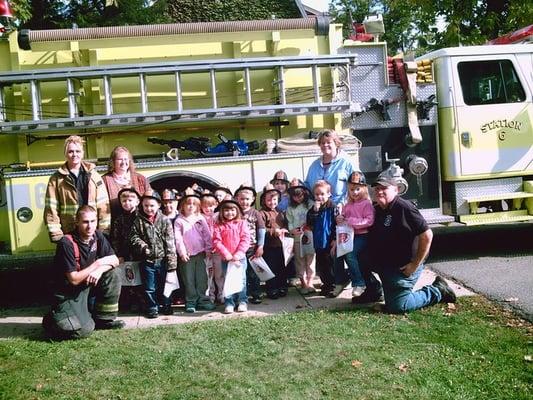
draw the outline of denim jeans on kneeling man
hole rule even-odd
[[[425,286],[418,290],[414,291],[413,288],[421,275],[425,267],[422,263],[414,273],[407,277],[400,271],[396,270],[384,270],[378,273],[382,282],[385,300],[385,306],[388,312],[395,313],[402,313],[411,311],[438,303],[442,297],[440,291],[435,287],[431,285]]]

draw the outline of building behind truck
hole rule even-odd
[[[85,158],[97,162],[102,173],[114,146],[125,145],[134,155],[137,170],[146,176],[154,188],[174,187],[180,191],[194,182],[209,190],[223,183],[233,190],[246,181],[260,191],[278,169],[284,169],[290,177],[303,178],[311,162],[319,155],[313,134],[328,127],[343,134],[347,150],[370,180],[384,173],[398,180],[402,196],[415,202],[429,223],[470,225],[525,221],[533,218],[533,120],[532,45],[523,44],[490,45],[443,49],[411,62],[387,57],[387,44],[376,40],[364,42],[342,39],[342,27],[320,16],[285,20],[244,21],[7,32],[0,38],[0,246],[7,259],[50,252],[51,248],[42,218],[45,188],[50,175],[63,161],[63,138],[74,133],[86,139]],[[367,19],[368,34],[380,35],[382,27],[379,18]]]

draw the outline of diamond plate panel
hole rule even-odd
[[[463,199],[466,197],[470,197],[486,195],[495,195],[504,193],[520,191],[522,187],[522,178],[518,177],[519,178],[509,178],[461,182],[454,182],[452,194],[452,210],[455,215],[465,215],[470,214],[468,203]]]
[[[398,84],[386,85],[386,59],[385,46],[377,44],[341,48],[341,53],[357,54],[357,67],[351,69],[350,83],[351,91],[351,102],[360,104],[363,109],[373,97],[379,101],[386,99],[392,103],[388,109],[391,121],[384,121],[380,113],[376,109],[358,115],[350,112],[342,113],[342,127],[346,129],[370,129],[403,127],[407,125],[407,115],[404,100],[399,101],[403,95],[403,91]],[[418,84],[417,89],[417,99],[421,101],[436,93],[436,84]],[[420,125],[435,125],[437,120],[436,106],[429,111],[428,119],[418,121]],[[341,79],[346,79],[345,73]]]

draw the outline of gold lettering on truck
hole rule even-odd
[[[502,119],[504,120],[494,120],[481,125],[481,133],[487,133],[495,129],[502,128],[508,128],[513,129],[517,131],[522,131],[522,122],[513,120]]]

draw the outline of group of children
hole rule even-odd
[[[163,293],[167,274],[177,270],[186,312],[193,313],[199,310],[214,310],[217,303],[224,304],[224,313],[245,312],[248,308],[248,303],[261,304],[265,291],[268,298],[276,299],[287,295],[288,286],[287,263],[284,247],[285,237],[294,238],[292,256],[301,294],[315,293],[313,261],[316,253],[316,270],[322,282],[321,295],[328,297],[337,297],[347,284],[347,278],[351,280],[354,296],[360,295],[364,289],[364,281],[359,270],[359,253],[364,249],[368,228],[373,224],[374,210],[370,201],[364,175],[356,171],[349,177],[347,203],[342,207],[331,202],[331,186],[324,180],[316,181],[311,191],[296,177],[289,182],[284,171],[278,171],[262,191],[258,210],[255,206],[257,194],[253,187],[243,184],[232,194],[229,189],[221,187],[212,192],[188,188],[181,197],[175,191],[166,189],[160,193],[149,191],[141,195],[131,188],[122,189],[118,194],[123,213],[112,222],[111,240],[120,261],[139,260],[144,299],[145,317],[156,318],[160,312],[167,315],[172,314],[172,298]],[[337,240],[346,241],[345,236],[336,234],[338,225],[353,228],[353,250],[341,258],[336,257]],[[262,284],[251,264],[261,257],[275,276]]]

